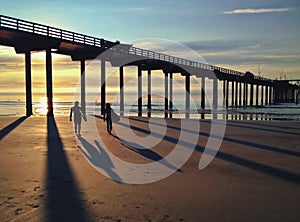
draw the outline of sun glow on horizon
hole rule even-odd
[[[34,110],[34,114],[35,113],[39,115],[43,115],[43,116],[47,114],[48,108],[47,101],[47,97],[43,97],[39,99],[38,99],[35,106]],[[53,100],[53,108],[55,109],[60,108],[59,101],[61,99],[54,97]]]

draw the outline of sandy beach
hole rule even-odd
[[[300,150],[299,140],[300,136],[300,122],[268,121],[228,121],[225,134],[219,152],[210,164],[203,170],[198,170],[198,164],[209,135],[211,124],[209,120],[200,121],[201,128],[196,148],[186,163],[172,175],[162,180],[147,184],[128,184],[111,180],[97,171],[87,160],[82,145],[77,143],[72,124],[67,117],[60,116],[55,118],[39,117],[0,117],[1,138],[0,147],[0,221],[298,221],[300,205],[300,170],[299,166]],[[101,118],[89,116],[89,120],[94,119],[103,142],[108,145],[111,152],[118,157],[129,162],[144,164],[155,161],[169,153],[174,147],[179,135],[180,121],[175,119],[166,120],[168,127],[164,139],[149,152],[140,152],[127,146],[116,136],[109,135],[105,129],[105,124]],[[148,119],[135,117],[130,120],[132,130],[140,137],[146,136],[149,130]],[[90,144],[96,149],[98,144]],[[112,165],[112,173],[117,174]],[[86,132],[82,132],[83,141]]]

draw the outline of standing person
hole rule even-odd
[[[111,112],[112,114],[112,109],[110,105],[110,103],[106,103],[106,106],[104,114],[104,121],[106,121],[107,127],[107,131],[110,135],[111,134],[112,128],[112,117]]]
[[[85,117],[80,106],[79,107],[79,103],[80,102],[76,101],[74,106],[71,108],[70,113],[70,121],[72,121],[72,115],[74,112],[74,129],[76,134],[77,134],[77,132],[80,137],[81,125],[82,118],[86,119],[85,118]]]

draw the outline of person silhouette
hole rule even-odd
[[[107,131],[110,135],[111,134],[112,128],[112,119],[111,112],[112,114],[112,109],[110,105],[110,103],[106,103],[106,105],[104,115],[104,121],[106,121],[107,127]]]
[[[74,112],[74,129],[76,134],[80,135],[81,127],[81,122],[83,117],[85,120],[85,115],[83,113],[78,101],[76,101],[74,106],[71,108],[70,113],[70,121],[72,121],[72,115]]]

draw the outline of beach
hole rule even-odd
[[[299,141],[300,126],[298,121],[262,121],[232,120],[227,122],[225,134],[218,153],[206,168],[199,170],[198,165],[211,130],[211,120],[190,120],[200,122],[200,131],[195,149],[186,163],[171,175],[164,179],[149,184],[128,184],[113,180],[99,173],[87,160],[87,155],[73,132],[73,124],[67,116],[48,117],[8,117],[0,116],[1,135],[0,148],[0,221],[298,221],[300,205],[300,171],[299,167],[300,149]],[[170,153],[179,137],[180,119],[166,119],[168,127],[162,141],[147,153],[138,151],[123,143],[113,130],[113,136],[107,133],[102,119],[94,116],[88,116],[88,120],[93,120],[104,143],[108,145],[111,152],[118,157],[129,162],[143,164],[156,161]],[[145,137],[149,132],[148,117],[134,117],[130,119],[131,129],[140,137]],[[112,163],[110,174],[118,174]],[[81,142],[88,133],[83,131]],[[96,149],[98,144],[90,144]]]

